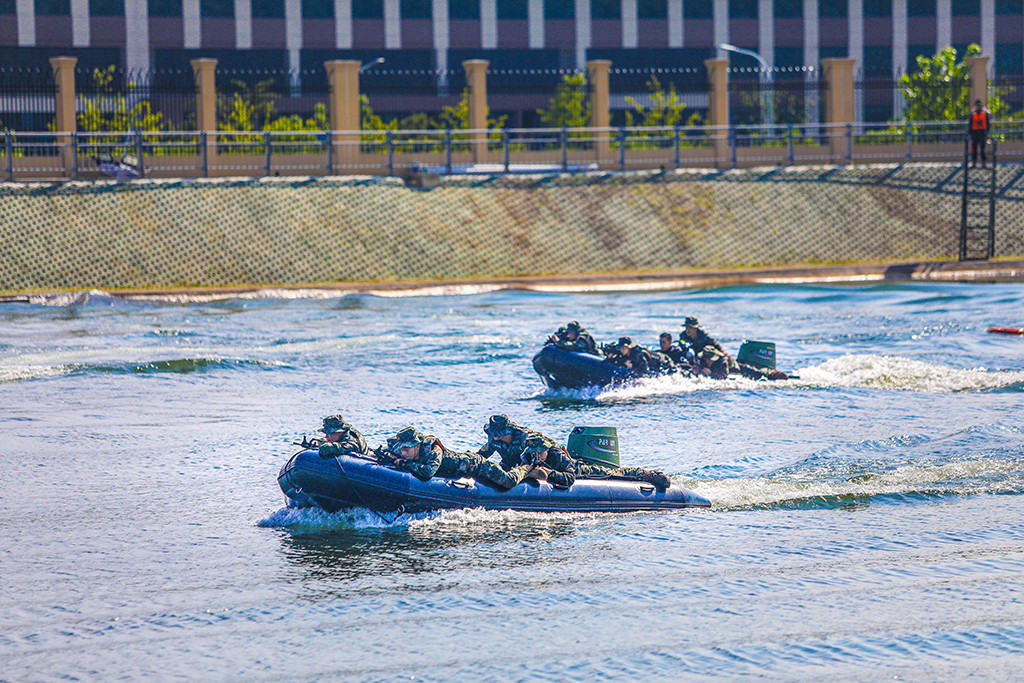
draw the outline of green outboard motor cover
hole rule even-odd
[[[578,426],[573,429],[568,438],[567,447],[568,452],[573,458],[582,459],[596,464],[614,467],[619,467],[619,451],[616,427],[590,427]]]
[[[743,340],[736,361],[742,363],[763,369],[776,369],[776,351],[774,342],[756,341]]]

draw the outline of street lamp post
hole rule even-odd
[[[730,44],[718,44],[720,49],[737,53],[752,57],[758,62],[761,68],[759,81],[761,85],[762,93],[761,92],[762,105],[763,123],[769,125],[773,124],[773,93],[771,92],[772,80],[772,75],[769,67],[766,61],[758,53],[751,50],[740,48]]]
[[[371,62],[361,66],[358,70],[360,74],[379,64],[385,63],[385,57],[379,57]]]

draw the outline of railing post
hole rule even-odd
[[[200,132],[201,156],[201,165],[202,177],[209,177],[208,132],[204,130]]]
[[[681,161],[680,155],[681,141],[680,128],[677,126],[674,127],[674,165],[676,169],[680,169]]]
[[[912,161],[912,130],[911,126],[908,121],[905,126],[906,148],[907,148],[906,157],[906,162],[909,163]]]
[[[143,158],[143,134],[141,130],[136,130],[136,149],[137,167],[140,178],[145,178],[145,166]]]
[[[853,152],[853,123],[846,123],[847,150],[846,157],[847,164],[852,164]]]
[[[737,169],[737,156],[738,134],[736,126],[732,125],[729,129],[729,137],[731,152],[731,169]]]
[[[394,176],[394,148],[393,131],[387,129],[385,136],[386,153],[388,176]]]
[[[788,126],[788,136],[789,158],[789,165],[793,166],[795,162],[794,143],[794,128],[791,122]]]
[[[271,176],[271,135],[270,131],[264,131],[264,144],[265,164],[264,166],[265,176]]]
[[[446,129],[445,138],[446,162],[446,174],[451,176],[452,172],[452,132],[450,128]]]
[[[508,129],[503,129],[502,134],[502,140],[504,163],[504,170],[507,175],[510,171],[510,135]]]
[[[327,146],[326,153],[326,175],[333,175],[333,149],[334,145],[333,140],[333,131],[326,131],[326,142]]]
[[[13,182],[14,178],[13,169],[13,134],[9,129],[5,134],[6,167],[7,182]]]
[[[79,177],[78,139],[78,134],[76,130],[70,134],[71,140],[72,168],[72,178],[77,181]]]
[[[562,168],[563,172],[568,172],[568,136],[567,129],[563,126],[560,132],[560,137],[562,157]]]
[[[625,151],[626,145],[626,135],[624,127],[620,127],[617,132],[617,139],[619,146],[619,165],[621,171],[625,171],[626,167]]]

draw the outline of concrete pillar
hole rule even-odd
[[[606,129],[610,127],[610,101],[609,72],[612,61],[606,60],[590,60],[586,62],[588,74],[589,96],[591,108],[591,114],[590,127],[596,129]],[[594,136],[596,140],[595,149],[596,162],[600,163],[612,160],[610,146],[611,132],[606,130],[594,130]]]
[[[826,85],[825,112],[825,123],[830,125],[825,132],[829,140],[831,159],[833,163],[845,163],[848,159],[848,124],[855,122],[854,73],[855,60],[851,58],[826,58],[821,61],[822,71]]]
[[[487,128],[487,89],[486,72],[490,62],[486,60],[465,60],[462,64],[465,71],[468,90],[468,125],[470,129],[482,130]],[[469,134],[473,162],[482,163],[487,157],[486,140],[486,133],[481,132]]]
[[[217,63],[216,59],[203,58],[191,60],[196,88],[196,129],[198,133],[207,132],[206,153],[208,161],[212,160],[216,154],[216,137],[215,133],[217,129],[215,71]]]
[[[54,73],[55,91],[55,131],[58,135],[57,142],[59,149],[62,167],[70,175],[75,167],[75,153],[72,136],[77,130],[77,122],[75,76],[75,66],[78,58],[63,56],[49,58]]]
[[[361,126],[359,98],[359,72],[361,62],[353,60],[335,60],[324,62],[324,66],[327,74],[329,89],[328,107],[330,127],[332,131],[359,131]]]
[[[726,168],[731,167],[732,163],[729,151],[729,138],[727,128],[729,124],[728,71],[730,63],[728,59],[707,59],[704,63],[708,73],[708,110],[706,126],[723,127],[710,133],[715,160],[715,168]]]
[[[988,68],[991,57],[983,54],[964,58],[969,74],[970,93],[969,96],[969,105],[971,108],[976,100],[981,100],[983,105],[987,106],[988,98]]]

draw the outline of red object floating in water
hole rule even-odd
[[[989,333],[1012,334],[1015,335],[1024,335],[1024,328],[1018,327],[990,327],[988,330]]]

